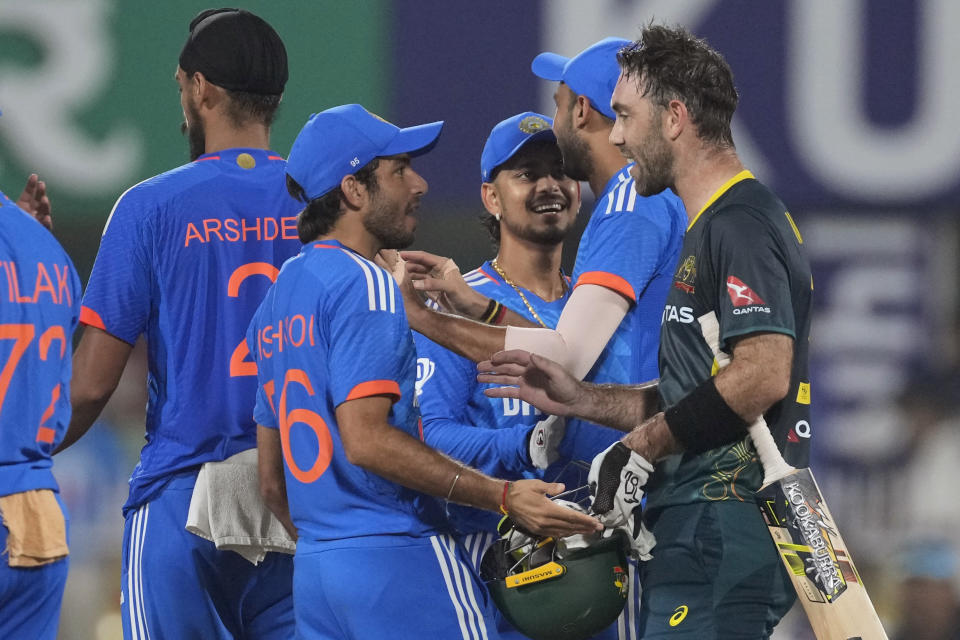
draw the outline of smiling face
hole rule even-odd
[[[410,167],[410,155],[403,154],[381,158],[375,172],[375,186],[369,187],[370,197],[369,207],[363,219],[363,225],[368,232],[377,238],[383,249],[400,249],[408,247],[413,242],[418,221],[418,212],[421,198],[427,191],[427,182]]]
[[[609,139],[627,159],[635,163],[629,170],[634,180],[637,193],[643,196],[655,195],[674,185],[673,165],[674,157],[670,146],[664,135],[662,119],[663,109],[658,108],[648,97],[641,95],[639,85],[634,77],[621,75],[612,97],[612,108],[617,116]]]
[[[482,185],[483,202],[491,214],[500,214],[500,229],[501,239],[507,236],[539,244],[555,245],[562,242],[572,226],[580,206],[579,184],[564,173],[564,163],[558,146],[553,140],[535,140],[526,144],[506,162],[498,167],[493,181]]]

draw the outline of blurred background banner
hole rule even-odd
[[[415,162],[429,184],[416,247],[452,256],[467,270],[492,254],[492,246],[479,224],[479,155],[491,126],[509,115],[531,109],[553,115],[553,84],[532,76],[529,63],[541,50],[571,55],[607,35],[634,39],[649,20],[684,25],[719,49],[731,64],[741,97],[733,135],[744,164],[781,196],[804,235],[816,283],[812,343],[813,423],[795,428],[798,437],[813,436],[814,465],[887,623],[900,619],[895,585],[903,574],[894,558],[903,541],[934,538],[957,541],[960,506],[944,495],[960,453],[957,376],[958,208],[960,201],[960,86],[954,68],[960,57],[960,3],[953,0],[683,0],[488,0],[481,2],[374,0],[237,1],[275,26],[288,48],[290,79],[273,133],[273,149],[285,155],[309,113],[356,101],[401,126],[442,119],[447,123],[436,150]],[[133,184],[187,161],[187,143],[178,130],[183,118],[173,76],[190,19],[209,4],[194,0],[0,0],[0,186],[10,195],[18,193],[29,171],[44,177],[55,205],[56,232],[85,277],[93,263],[101,229],[117,196]],[[97,438],[88,437],[55,464],[74,518],[75,554],[68,594],[63,638],[115,638],[115,607],[124,483],[143,441],[143,357],[136,357]],[[102,584],[95,603],[77,580]],[[571,268],[577,238],[570,238],[564,264]],[[589,211],[593,200],[585,184],[583,212]],[[98,460],[110,460],[95,476],[88,472]]]
[[[129,186],[188,161],[187,146],[179,128],[183,119],[174,78],[179,53],[187,37],[189,21],[208,4],[191,0],[166,0],[159,2],[104,0],[0,0],[0,177],[8,191],[29,171],[41,171],[50,186],[60,216],[91,217],[102,224],[118,196]],[[386,0],[365,0],[361,2],[249,2],[241,4],[268,20],[285,41],[289,57],[290,81],[274,132],[275,150],[285,154],[309,114],[343,102],[360,102],[375,110],[387,110],[392,53],[387,32]]]

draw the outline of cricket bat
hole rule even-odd
[[[757,502],[813,630],[818,640],[887,640],[886,635],[849,552],[812,473],[809,468],[796,469],[784,460],[762,415],[748,429],[764,470],[764,483],[757,493]],[[719,326],[715,313],[711,311],[698,318],[703,335],[721,369],[730,362],[730,356],[719,349]]]

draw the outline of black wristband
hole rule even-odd
[[[501,308],[501,303],[493,299],[490,299],[487,307],[479,319],[480,322],[491,324],[495,319]]]
[[[716,388],[713,377],[705,381],[674,405],[665,411],[664,418],[672,434],[689,452],[698,454],[742,439],[747,433],[748,424],[735,412],[728,405]]]

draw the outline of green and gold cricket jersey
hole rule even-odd
[[[760,332],[784,333],[794,338],[794,353],[789,394],[765,413],[767,423],[787,461],[798,466],[808,465],[810,428],[810,386],[808,376],[808,345],[811,308],[812,278],[800,233],[782,202],[747,171],[742,171],[719,189],[689,225],[663,315],[659,356],[661,401],[664,408],[672,406],[718,370],[712,351],[704,338],[698,318],[713,312],[720,326],[720,348],[729,354],[737,338]],[[648,484],[648,509],[701,501],[730,500],[752,500],[764,476],[751,441],[747,438],[703,453],[671,456],[660,462]]]

